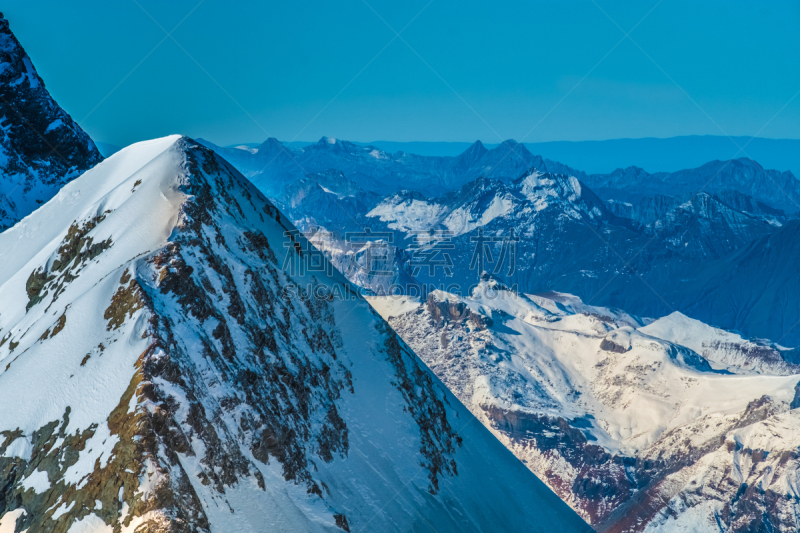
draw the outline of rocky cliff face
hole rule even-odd
[[[103,159],[91,139],[52,98],[36,71],[30,58],[11,31],[7,20],[0,13],[0,231],[9,227],[47,201],[65,184]]]
[[[430,528],[438,530],[586,531],[586,525],[513,457],[469,413],[340,275],[323,267],[284,271],[285,261],[302,262],[314,251],[281,213],[224,160],[187,138],[171,137],[127,147],[65,187],[56,198],[0,236],[0,247],[9,254],[0,266],[0,525],[3,531],[175,532],[190,531],[406,531]]]

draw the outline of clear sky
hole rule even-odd
[[[121,0],[107,1],[5,0],[2,10],[56,99],[97,140],[119,145],[176,132],[221,143],[260,142],[270,135],[283,140],[315,140],[323,135],[361,141],[497,141],[508,138],[527,141],[574,140],[701,134],[755,135],[777,138],[800,138],[800,94],[800,61],[800,1],[720,1],[644,0],[632,2],[594,1],[343,0],[320,2],[315,1]]]

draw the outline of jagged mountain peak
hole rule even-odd
[[[503,529],[585,531],[585,525],[496,442],[434,377],[334,269],[302,270],[291,266],[315,251],[284,215],[227,162],[190,138],[173,136],[128,146],[63,188],[56,197],[0,236],[8,260],[0,263],[0,399],[0,458],[0,503],[20,530],[138,530],[234,531],[242,529],[288,531],[384,530],[409,531],[425,525],[444,531]],[[302,296],[309,285],[325,297]]]
[[[467,152],[473,151],[474,152],[484,152],[486,149],[482,142],[480,140],[476,140],[466,151]]]
[[[519,143],[512,139],[508,139],[499,144],[499,145],[492,150],[501,153],[506,153],[510,152],[511,154],[521,158],[533,157],[533,155],[523,143]]]
[[[356,155],[373,150],[373,147],[363,147],[349,141],[331,137],[324,136],[316,143],[305,147],[303,151],[310,153],[320,153],[333,154],[339,156]]]
[[[292,157],[295,150],[283,144],[282,142],[275,138],[270,137],[257,147],[256,152],[262,159],[266,156],[271,157],[278,157],[282,156],[288,158]]]
[[[270,137],[268,137],[260,146],[266,147],[269,146],[283,146],[283,143],[276,138]]]
[[[476,140],[470,147],[455,158],[453,167],[460,171],[464,172],[479,162],[488,151],[480,140]]]
[[[12,32],[8,20],[0,16],[0,143],[0,231],[27,215],[54,195],[60,187],[100,161],[102,157],[91,139],[51,97],[30,58]]]

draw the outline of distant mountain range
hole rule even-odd
[[[800,181],[789,171],[783,172],[765,169],[758,163],[746,158],[724,161],[711,161],[697,168],[670,172],[649,173],[638,167],[631,167],[616,170],[609,174],[587,175],[577,172],[578,177],[601,196],[622,199],[629,195],[636,197],[658,194],[679,197],[690,196],[700,191],[712,193],[724,191],[738,191],[759,201],[790,213],[800,211]]]
[[[525,292],[556,290],[573,293],[594,303],[622,308],[644,316],[659,317],[676,310],[712,324],[795,345],[800,341],[800,302],[796,296],[795,260],[794,231],[800,220],[743,209],[753,202],[725,203],[729,195],[741,200],[741,192],[728,195],[699,194],[687,200],[668,199],[654,211],[658,220],[648,223],[619,215],[588,188],[574,177],[535,171],[509,184],[485,178],[468,184],[460,192],[434,198],[406,192],[388,196],[363,216],[371,227],[396,232],[395,242],[410,244],[413,231],[432,229],[451,231],[447,252],[454,264],[452,278],[440,269],[432,277],[423,270],[417,276],[421,282],[448,285],[457,282],[463,289],[473,283],[477,272],[466,267],[474,262],[475,244],[480,235],[508,235],[511,227],[517,230],[516,261],[512,274],[506,274],[508,266],[497,272]],[[504,254],[500,242],[489,247],[495,260]],[[748,280],[760,272],[759,280]]]
[[[748,157],[756,160],[768,168],[791,171],[796,175],[800,175],[800,140],[790,139],[774,139],[740,136],[731,137],[708,135],[694,135],[665,138],[650,138],[571,141],[525,142],[526,149],[545,158],[559,161],[592,174],[608,173],[619,167],[637,166],[652,172],[672,172],[683,169],[697,167],[709,161]],[[457,156],[470,147],[471,142],[422,142],[373,141],[353,143],[362,146],[372,146],[390,153],[401,151],[426,156]],[[286,144],[293,148],[300,149],[314,142],[294,142]],[[256,148],[260,143],[241,143],[227,146],[232,147]],[[486,149],[496,148],[500,143],[484,142]]]
[[[625,200],[630,197],[658,194],[680,197],[703,191],[707,192],[738,191],[772,207],[789,212],[800,212],[800,183],[791,171],[768,170],[748,158],[708,162],[696,168],[651,173],[639,167],[618,168],[608,174],[590,174],[559,162],[532,153],[525,145],[508,140],[492,148],[477,141],[455,156],[426,156],[402,152],[388,152],[371,145],[365,146],[338,139],[324,137],[317,142],[300,148],[285,145],[276,139],[270,139],[257,146],[221,147],[204,140],[199,141],[224,156],[270,196],[276,197],[287,182],[303,179],[307,175],[334,169],[342,172],[361,189],[381,194],[390,194],[402,189],[416,190],[427,195],[440,195],[455,190],[480,177],[493,178],[509,183],[530,169],[573,176],[592,188],[604,199]]]
[[[569,292],[598,304],[620,307],[643,316],[662,316],[675,310],[717,326],[793,345],[800,343],[800,298],[792,297],[795,285],[790,271],[770,265],[744,266],[767,256],[777,265],[794,263],[789,245],[774,249],[774,242],[789,243],[800,199],[800,183],[791,172],[772,171],[747,158],[709,162],[697,168],[651,174],[635,166],[604,174],[589,174],[530,152],[527,147],[509,140],[491,149],[477,141],[456,157],[439,157],[387,152],[336,139],[324,138],[299,150],[271,139],[255,148],[223,148],[205,143],[231,161],[304,228],[321,227],[339,234],[368,228],[393,233],[396,250],[393,279],[407,279],[414,231],[450,230],[454,276],[418,272],[415,282],[469,286],[477,273],[469,270],[478,233],[507,234],[513,227],[520,238],[516,268],[507,281],[527,292],[554,290]],[[762,271],[766,292],[758,292],[746,278]],[[370,277],[370,290],[384,285]],[[331,256],[346,257],[328,247]],[[495,255],[503,250],[495,244]]]
[[[429,194],[442,194],[459,188],[470,181],[483,176],[507,180],[513,179],[532,166],[548,164],[544,160],[531,154],[524,146],[510,140],[492,149],[487,149],[478,141],[457,157],[424,156],[401,152],[390,153],[371,146],[364,146],[338,139],[324,137],[317,142],[299,149],[285,145],[276,139],[269,139],[256,148],[222,148],[202,139],[198,140],[230,161],[250,179],[269,195],[276,196],[287,182],[303,179],[307,175],[334,169],[342,172],[361,189],[381,194],[392,193],[404,188],[417,190]]]

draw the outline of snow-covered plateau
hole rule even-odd
[[[407,296],[369,297],[369,301],[434,372],[510,450],[599,531],[796,531],[800,525],[800,466],[798,368],[781,358],[784,349],[710,327],[677,312],[657,320],[642,319],[616,309],[587,305],[575,296],[554,292],[537,295],[517,294],[486,274],[470,298],[436,291],[422,301]]]

